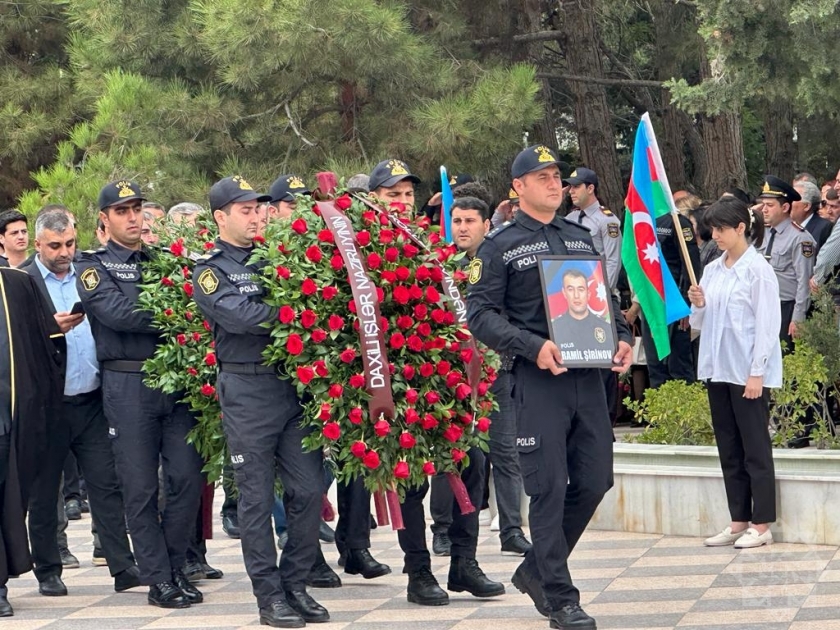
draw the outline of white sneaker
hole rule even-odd
[[[760,546],[772,544],[773,541],[771,532],[768,528],[764,533],[760,533],[754,528],[750,527],[746,531],[734,544],[734,547],[738,549],[753,548],[760,547]]]
[[[486,525],[490,524],[491,520],[490,512],[489,508],[480,511],[479,518],[479,525]]]
[[[708,538],[704,541],[704,545],[710,547],[716,547],[732,545],[741,537],[746,534],[744,529],[733,534],[731,527],[729,525],[719,533],[713,536]]]
[[[493,531],[500,531],[499,519],[499,515],[497,514],[498,515],[494,516],[490,524],[490,530]]]

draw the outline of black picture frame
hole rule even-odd
[[[610,368],[614,366],[613,359],[617,350],[617,333],[610,286],[607,280],[606,263],[604,256],[574,256],[553,255],[537,257],[544,304],[550,338],[559,348],[563,357],[563,368]],[[586,315],[581,318],[571,311],[581,312],[580,294],[573,298],[576,308],[572,308],[563,287],[564,277],[568,275],[569,295],[574,295],[575,285],[580,289],[580,277],[584,279],[586,290]]]

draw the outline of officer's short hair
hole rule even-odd
[[[809,212],[816,212],[819,208],[822,198],[821,192],[817,185],[806,180],[795,182],[795,188],[797,188],[803,201],[809,203]]]
[[[818,181],[814,175],[808,172],[802,172],[794,176],[792,184],[798,184],[802,182],[809,182],[816,186],[818,185]]]
[[[171,207],[168,212],[168,217],[172,219],[176,216],[190,216],[204,212],[203,206],[192,202],[181,202]]]
[[[759,210],[754,211],[745,203],[734,197],[724,197],[712,203],[706,210],[703,219],[709,227],[718,229],[727,228],[737,228],[742,222],[745,226],[745,235],[747,239],[751,239],[757,248],[762,244],[764,233],[764,220],[763,215]]]
[[[580,270],[573,267],[566,270],[562,275],[562,281],[564,286],[567,277],[578,278],[582,278],[586,283],[587,279],[585,274]]]
[[[471,181],[452,188],[453,199],[457,199],[461,197],[471,197],[480,199],[489,207],[493,205],[493,197],[489,190],[479,182]]]
[[[15,222],[22,221],[28,224],[27,216],[17,210],[12,209],[0,213],[0,234],[5,235],[8,225]]]
[[[154,202],[148,201],[142,202],[142,208],[145,210],[158,210],[162,212],[166,213],[165,207],[161,204]]]
[[[478,212],[483,222],[490,218],[489,207],[484,201],[476,197],[468,197],[460,197],[454,200],[451,208],[451,212],[457,209],[464,210],[474,210]]]
[[[42,209],[37,215],[35,223],[35,232],[37,238],[46,230],[61,234],[74,227],[66,208],[61,205],[49,210]]]
[[[370,179],[369,175],[362,173],[351,176],[347,181],[346,185],[348,192],[365,193],[369,192],[369,185]]]

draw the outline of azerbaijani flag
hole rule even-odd
[[[441,235],[448,243],[452,243],[454,240],[451,227],[451,209],[454,199],[448,175],[445,166],[440,166],[441,188],[441,210],[440,219]]]
[[[689,315],[690,311],[663,259],[655,228],[657,218],[677,211],[675,206],[649,115],[645,113],[642,117],[636,133],[631,178],[625,202],[626,210],[622,248],[622,261],[647,323],[650,327],[660,361],[670,354],[669,324]]]

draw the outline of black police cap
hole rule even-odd
[[[128,201],[137,200],[145,200],[140,188],[136,183],[128,180],[118,180],[109,183],[100,190],[98,200],[98,204],[101,211],[111,206]]]
[[[252,187],[245,179],[240,176],[231,176],[223,179],[217,182],[211,187],[209,195],[210,206],[211,210],[219,209],[231,203],[253,201],[265,202],[270,201],[271,197],[266,195],[255,192]]]
[[[764,179],[764,184],[758,198],[781,198],[790,202],[802,200],[800,194],[788,183],[783,180],[771,175],[766,175]]]
[[[576,186],[582,184],[598,186],[598,179],[595,172],[587,168],[579,167],[573,171],[567,179],[563,180],[563,185]]]
[[[370,174],[369,190],[374,191],[378,188],[382,187],[389,188],[404,180],[409,180],[417,184],[421,183],[421,180],[410,172],[408,165],[403,161],[395,159],[385,160],[376,165]]]
[[[290,202],[295,200],[295,195],[299,194],[306,195],[310,195],[311,191],[306,186],[301,178],[292,174],[279,176],[271,185],[268,192],[271,203],[282,201]]]
[[[461,173],[450,177],[449,183],[452,188],[460,186],[467,183],[475,182],[475,179],[473,175],[465,173]]]
[[[538,171],[553,165],[559,165],[559,161],[554,151],[544,145],[535,145],[525,149],[518,154],[514,160],[511,169],[511,174],[514,179],[520,178],[525,175],[532,172]]]

